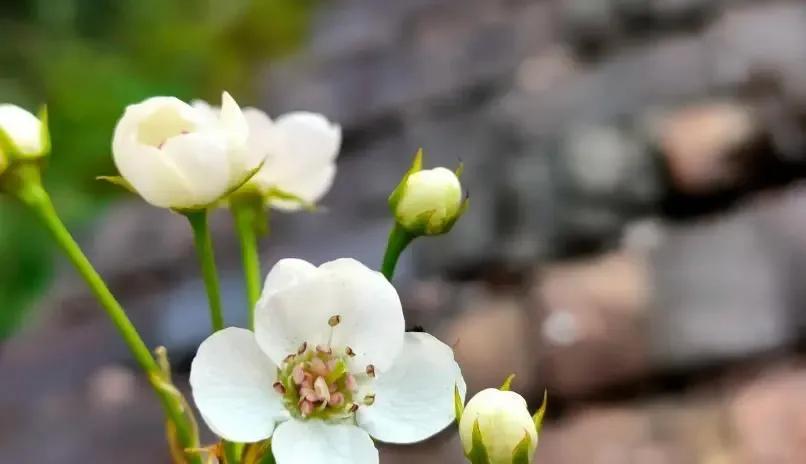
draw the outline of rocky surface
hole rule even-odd
[[[425,147],[428,165],[463,163],[472,206],[450,236],[416,242],[401,262],[397,278],[410,325],[419,324],[454,346],[472,391],[498,383],[511,372],[519,374],[515,385],[534,403],[547,387],[553,404],[538,454],[538,463],[793,464],[806,460],[806,369],[799,348],[806,335],[802,277],[806,262],[806,54],[806,4],[800,1],[700,0],[344,0],[325,3],[315,16],[310,41],[303,51],[267,67],[260,93],[272,115],[299,108],[321,111],[345,126],[345,142],[335,186],[325,201],[327,214],[273,215],[272,234],[262,253],[266,268],[280,257],[296,256],[319,262],[347,255],[378,264],[389,226],[385,199],[419,146]],[[10,461],[43,463],[104,462],[163,462],[162,431],[158,408],[84,286],[64,267],[63,276],[46,300],[40,319],[4,346],[0,360],[0,450]],[[114,206],[81,241],[124,301],[150,344],[167,344],[181,378],[198,343],[210,330],[189,232],[182,218],[132,200]],[[228,320],[243,325],[243,301],[237,247],[225,210],[213,218]],[[383,447],[382,462],[462,462],[456,437],[447,432],[417,447]]]

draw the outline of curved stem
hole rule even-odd
[[[232,202],[231,209],[240,243],[241,249],[243,269],[247,294],[249,315],[248,319],[249,327],[254,330],[254,318],[255,306],[260,296],[261,288],[261,274],[257,232],[257,225],[258,215],[262,213],[262,206],[258,205],[257,209],[252,203]]]
[[[21,168],[20,176],[17,182],[11,182],[9,191],[37,215],[88,285],[107,314],[138,364],[146,374],[166,413],[175,428],[176,437],[182,449],[191,449],[198,448],[198,438],[190,422],[180,393],[164,379],[160,367],[121,306],[71,235],[59,217],[48,194],[42,186],[39,177],[38,171],[31,170],[27,172]],[[201,464],[201,459],[195,455],[184,453],[188,463]]]
[[[398,224],[396,222],[390,232],[385,253],[383,259],[381,271],[388,280],[392,280],[399,258],[403,251],[411,242],[415,237]]]
[[[212,328],[214,332],[224,328],[224,322],[220,292],[220,288],[213,247],[208,221],[208,213],[206,210],[184,213],[192,227],[196,251],[201,266],[208,299],[210,314]]]

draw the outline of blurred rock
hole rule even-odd
[[[750,109],[735,102],[714,102],[687,107],[673,112],[664,118],[656,129],[658,136],[658,143],[668,168],[672,183],[675,188],[687,194],[700,194],[713,193],[735,187],[741,182],[747,180],[748,170],[752,160],[746,158],[760,155],[746,148],[752,145],[753,139],[759,135],[760,129],[758,122]]]
[[[536,309],[541,317],[539,349],[541,377],[550,390],[565,397],[590,394],[600,389],[620,384],[647,374],[651,367],[645,330],[645,324],[651,296],[648,264],[643,256],[624,253],[615,253],[591,260],[548,266],[543,272],[534,296]]]
[[[517,375],[517,385],[519,390],[527,391],[535,387],[536,347],[531,341],[533,337],[529,315],[513,297],[493,294],[477,289],[470,294],[466,294],[462,312],[441,331],[441,339],[454,346],[457,361],[462,367],[463,373],[471,392],[493,386],[499,386],[507,376],[513,373]]]
[[[788,304],[785,261],[759,226],[758,217],[751,209],[737,212],[683,226],[669,226],[665,233],[666,238],[652,256],[652,286],[655,290],[653,301],[658,310],[652,311],[648,327],[652,355],[655,362],[665,366],[682,368],[716,363],[748,356],[783,347],[792,342],[795,335]]]

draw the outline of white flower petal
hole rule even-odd
[[[120,173],[147,202],[156,206],[167,208],[173,206],[174,202],[180,203],[188,203],[193,202],[193,194],[190,184],[184,180],[181,174],[173,163],[156,147],[145,145],[135,142],[136,133],[127,132],[128,127],[120,124],[116,129],[113,141],[113,152],[115,165]]]
[[[292,112],[279,117],[271,126],[270,134],[255,143],[268,150],[268,156],[263,167],[252,180],[262,190],[266,192],[273,188],[295,195],[309,203],[316,203],[330,188],[335,170],[335,162],[341,143],[341,127],[331,123],[322,115],[308,112]],[[288,202],[279,201],[273,204],[285,209],[298,209],[300,205],[292,205]],[[250,121],[250,129],[255,130],[256,122],[253,117]],[[267,125],[263,123],[259,126],[265,133]]]
[[[406,333],[404,346],[399,357],[388,372],[378,377],[371,387],[376,396],[373,406],[361,406],[357,413],[357,423],[376,439],[391,443],[411,443],[423,440],[437,433],[455,420],[454,399],[454,388],[458,385],[463,400],[466,393],[466,386],[459,367],[454,360],[452,349],[428,333]]]
[[[317,171],[302,176],[294,182],[294,191],[288,191],[309,204],[316,204],[329,190],[333,183],[336,172],[336,167],[334,162]],[[270,200],[270,205],[275,208],[286,211],[295,211],[301,209],[305,206],[299,202],[274,198]]]
[[[167,140],[161,149],[162,155],[167,157],[172,162],[192,193],[192,197],[183,202],[174,201],[172,206],[176,208],[187,208],[203,206],[217,201],[231,189],[233,181],[229,158],[231,154],[226,139],[219,134],[204,132],[194,132],[173,137]]]
[[[340,259],[322,265],[307,275],[303,272],[297,274],[299,280],[278,290],[267,286],[256,309],[256,330],[258,342],[267,354],[278,364],[304,342],[313,345],[330,343],[333,348],[340,349],[348,346],[356,353],[352,360],[354,370],[363,372],[368,364],[373,364],[378,372],[387,370],[396,357],[403,343],[404,321],[400,301],[394,287],[379,273],[352,259]],[[327,324],[331,317],[338,315],[341,321],[334,329]]]
[[[24,109],[12,104],[0,104],[0,127],[11,140],[18,150],[24,155],[38,155],[42,150],[42,141],[40,133],[41,129],[41,122],[31,113]]]
[[[290,258],[286,258],[278,261],[272,268],[265,279],[261,299],[266,299],[268,296],[315,274],[317,270],[316,266],[302,259]]]
[[[273,389],[273,384],[276,380],[276,367],[259,348],[251,331],[237,328],[227,328],[213,334],[202,343],[191,365],[190,382],[194,400],[208,426],[218,435],[226,439],[239,442],[254,442],[270,437],[278,420],[285,419],[287,413],[281,398]]]
[[[274,124],[270,117],[264,112],[256,108],[248,107],[243,109],[243,114],[249,127],[248,147],[249,151],[255,153],[265,159],[269,154],[275,139],[274,130]],[[271,163],[267,159],[266,164]]]
[[[222,97],[222,102],[220,114],[220,120],[223,127],[232,138],[237,142],[245,144],[249,136],[250,129],[245,116],[236,102],[228,92],[223,92]]]
[[[272,448],[273,454],[278,464],[377,464],[379,460],[378,452],[368,434],[356,426],[347,424],[331,424],[316,420],[303,421],[291,420],[280,425],[275,432],[272,442]]]
[[[378,374],[387,371],[399,354],[404,342],[405,325],[401,302],[395,289],[383,274],[368,268],[357,260],[346,258],[342,258],[322,264],[319,269],[325,272],[328,279],[337,290],[339,309],[338,313],[341,317],[341,322],[333,333],[333,345],[337,347],[349,346],[355,354],[351,360],[357,371],[361,372],[365,371],[366,366],[372,364]]]

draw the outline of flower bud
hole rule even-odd
[[[114,161],[125,182],[148,202],[156,206],[186,211],[208,207],[239,187],[253,175],[265,159],[265,155],[247,149],[249,130],[246,119],[235,101],[225,92],[222,98],[221,110],[212,118],[208,113],[172,97],[154,97],[128,107],[116,126],[113,141]]]
[[[397,223],[413,235],[437,235],[447,233],[465,209],[467,201],[462,199],[462,188],[457,174],[443,167],[425,170],[421,169],[422,161],[422,150],[417,155],[412,167],[390,197],[389,202],[395,216]]]
[[[9,104],[0,104],[0,171],[4,170],[13,159],[32,159],[41,157],[47,154],[49,143],[45,125],[33,114],[15,105]]]
[[[534,453],[538,443],[538,431],[535,421],[528,411],[527,404],[523,397],[514,392],[489,388],[478,393],[464,406],[459,425],[459,431],[464,450],[467,455],[480,452],[479,447],[483,447],[489,464],[513,464],[518,456],[517,462],[532,462]]]

